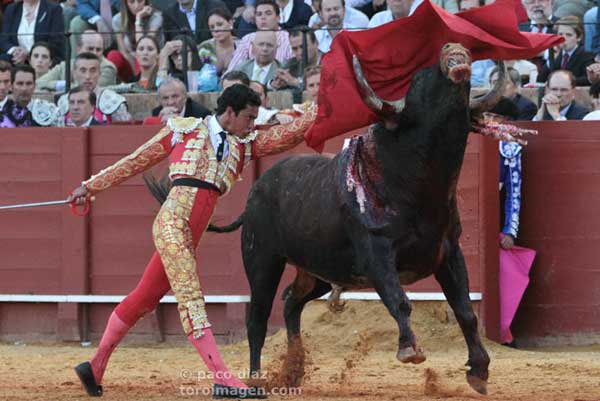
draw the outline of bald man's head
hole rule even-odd
[[[277,38],[275,32],[271,31],[257,31],[254,38],[253,43],[253,50],[257,64],[265,66],[271,63],[275,60],[275,56],[277,48]]]

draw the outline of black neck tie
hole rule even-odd
[[[223,157],[225,143],[226,141],[226,132],[222,131],[218,133],[221,139],[221,143],[219,145],[217,149],[217,153],[216,158],[217,156],[217,161],[221,161]]]

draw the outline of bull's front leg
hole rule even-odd
[[[469,296],[469,288],[467,270],[463,255],[458,244],[452,245],[446,243],[445,261],[434,276],[441,286],[446,298],[454,313],[464,335],[468,348],[468,358],[467,365],[471,367],[467,374],[467,381],[473,389],[482,394],[487,394],[488,367],[490,359],[482,343],[479,335],[477,318],[473,310]]]
[[[371,237],[368,242],[370,245],[368,261],[368,276],[381,299],[384,304],[397,323],[399,328],[399,341],[397,359],[404,363],[413,363],[418,364],[423,362],[427,359],[419,346],[418,348],[415,336],[410,325],[410,317],[412,309],[410,302],[406,294],[400,285],[398,275],[395,264],[396,257],[392,247],[391,241],[382,237]]]

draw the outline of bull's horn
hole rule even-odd
[[[377,96],[366,80],[362,71],[360,64],[356,55],[353,55],[353,66],[357,82],[360,90],[364,98],[365,103],[377,114],[388,115],[401,112],[403,110],[405,103],[404,98],[396,101],[386,101]]]
[[[495,84],[489,92],[483,96],[475,99],[471,99],[470,104],[471,113],[482,113],[491,110],[499,101],[503,95],[507,74],[505,65],[503,61],[498,61],[498,78]]]

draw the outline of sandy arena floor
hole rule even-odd
[[[403,365],[395,359],[397,336],[396,325],[382,305],[372,302],[350,302],[343,314],[331,314],[322,303],[310,304],[303,316],[304,342],[308,352],[304,385],[299,389],[275,389],[268,399],[275,400],[285,399],[359,401],[382,400],[411,401],[448,399],[453,400],[600,401],[600,347],[529,350],[515,350],[485,341],[492,360],[487,396],[481,396],[470,389],[465,379],[466,346],[455,322],[445,323],[445,308],[420,303],[413,314],[413,328],[429,359],[421,365]],[[104,380],[104,400],[109,401],[210,399],[210,382],[191,345],[122,346],[113,356]],[[90,358],[94,349],[73,345],[0,344],[0,401],[25,400],[61,401],[65,400],[91,400],[84,393],[72,369],[75,364]],[[266,340],[263,356],[263,366],[272,373],[276,371],[285,348],[284,333],[280,332]],[[225,358],[233,372],[242,376],[248,365],[247,343],[243,342],[222,348]]]

